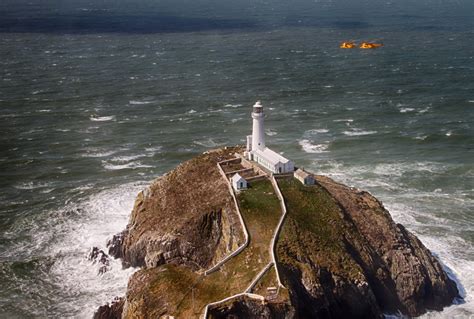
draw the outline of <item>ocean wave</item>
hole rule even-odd
[[[91,121],[103,122],[104,121],[110,121],[115,120],[115,115],[111,115],[113,116],[104,116],[100,117],[92,116],[90,118]]]
[[[404,108],[400,108],[400,113],[406,113],[415,111],[415,108],[406,107]]]
[[[242,106],[242,104],[232,104],[228,103],[230,104],[225,104],[224,107],[231,108],[237,108]]]
[[[157,153],[161,152],[163,148],[162,146],[156,146],[154,147],[146,147],[145,150],[147,152],[147,156],[152,156],[156,154]]]
[[[275,130],[267,129],[266,128],[265,133],[266,135],[270,136],[274,136],[278,134]]]
[[[225,143],[220,142],[216,142],[214,139],[210,138],[202,140],[197,140],[193,141],[194,144],[205,147],[209,148],[212,147],[216,147],[224,145]]]
[[[336,119],[332,121],[334,122],[347,122],[352,123],[354,120],[350,118],[346,119]]]
[[[376,131],[366,131],[359,129],[358,129],[355,128],[350,131],[343,131],[343,134],[349,136],[360,136],[376,134],[378,132]]]
[[[57,223],[54,227],[57,237],[54,245],[51,245],[51,254],[56,256],[56,260],[50,271],[51,276],[44,280],[52,280],[62,291],[61,296],[71,297],[57,301],[56,307],[68,309],[82,318],[91,318],[97,307],[111,301],[116,296],[124,295],[129,276],[137,270],[133,268],[123,269],[120,259],[110,258],[109,270],[102,275],[98,275],[98,267],[85,257],[92,246],[107,251],[105,245],[108,239],[125,228],[130,213],[133,207],[135,196],[145,186],[142,182],[124,185],[116,188],[99,191],[78,202],[70,204],[68,211],[79,210],[77,216],[66,215],[63,223]]]
[[[150,101],[146,100],[142,101],[138,100],[130,100],[129,103],[131,105],[143,105],[155,103],[155,101]]]
[[[305,152],[310,153],[320,153],[327,152],[328,146],[327,144],[312,144],[312,142],[311,141],[307,139],[304,139],[299,141],[299,144]]]
[[[45,188],[50,186],[54,183],[43,182],[39,182],[31,181],[30,182],[26,182],[14,185],[13,187],[19,190],[31,190],[41,188]]]
[[[142,163],[138,161],[136,162],[132,162],[121,164],[116,164],[104,161],[102,161],[102,165],[105,169],[110,170],[118,170],[129,169],[146,168],[150,168],[153,166],[142,164]]]
[[[309,134],[311,135],[316,134],[320,134],[327,133],[330,131],[327,129],[313,129],[305,131],[305,134]]]
[[[422,109],[417,112],[421,114],[422,114],[427,112],[432,108],[428,106],[428,107]]]
[[[80,155],[83,157],[97,158],[106,157],[107,157],[116,153],[116,151],[101,151],[95,150],[97,151],[89,151],[85,154]]]
[[[146,154],[140,154],[136,155],[120,156],[118,156],[114,157],[110,159],[110,161],[115,162],[121,163],[128,162],[147,156]]]

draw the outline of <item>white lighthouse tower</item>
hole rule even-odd
[[[264,168],[272,173],[277,174],[288,173],[294,171],[294,163],[281,155],[266,147],[265,143],[264,120],[264,116],[263,107],[258,100],[253,107],[251,115],[252,119],[253,119],[252,134],[247,136],[247,143],[246,152],[244,153],[248,160],[254,161]]]
[[[258,149],[263,150],[265,147],[264,118],[263,107],[260,101],[257,101],[253,107],[253,111],[251,115],[253,119],[252,138],[252,150],[256,150]]]

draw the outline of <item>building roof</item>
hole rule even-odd
[[[253,152],[257,154],[261,157],[265,159],[273,165],[278,163],[279,162],[284,164],[289,162],[289,160],[272,150],[266,147],[262,150],[258,149]]]
[[[302,169],[297,169],[294,174],[296,176],[300,177],[304,179],[310,176],[311,175]]]
[[[246,181],[245,178],[244,178],[239,174],[237,173],[233,175],[231,179],[232,179],[233,182],[238,181],[242,179],[242,180]]]

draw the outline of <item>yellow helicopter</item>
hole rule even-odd
[[[363,42],[362,42],[359,47],[361,49],[373,49],[378,48],[383,46],[383,44],[381,43],[364,42]]]
[[[383,46],[383,43],[369,42],[362,42],[359,46],[358,48],[363,49],[373,49],[378,48]],[[357,48],[357,46],[355,42],[353,41],[349,41],[347,42],[343,42],[340,44],[340,48],[345,49],[350,49]]]
[[[343,42],[340,44],[340,48],[347,49],[351,49],[356,47],[355,43],[353,42]]]

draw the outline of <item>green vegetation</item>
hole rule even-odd
[[[359,266],[346,251],[344,244],[344,233],[348,226],[342,219],[340,209],[328,192],[319,185],[304,185],[293,179],[279,179],[278,183],[286,203],[288,214],[280,235],[277,250],[279,262],[289,267],[298,267],[302,270],[308,263],[299,263],[301,255],[311,260],[314,264],[327,269],[334,273],[353,278],[360,276],[361,270]]]
[[[141,288],[151,291],[151,296],[156,296],[155,300],[146,300],[148,305],[160,302],[164,305],[153,309],[166,308],[168,313],[178,318],[197,318],[202,312],[206,304],[221,300],[227,297],[244,291],[256,276],[271,260],[269,249],[273,233],[281,215],[281,211],[278,199],[269,180],[254,181],[250,188],[240,193],[237,197],[242,214],[250,235],[250,242],[246,249],[223,265],[221,269],[207,276],[196,274],[184,266],[166,265],[155,269],[145,270],[152,278],[148,287]],[[273,267],[267,272],[268,278],[264,277],[264,285],[276,285],[276,279]],[[141,293],[137,293],[134,299],[139,303]]]
[[[267,288],[272,287],[278,287],[278,282],[277,280],[276,271],[274,266],[272,266],[259,281],[254,288],[252,292],[263,296],[269,295],[268,294]]]

